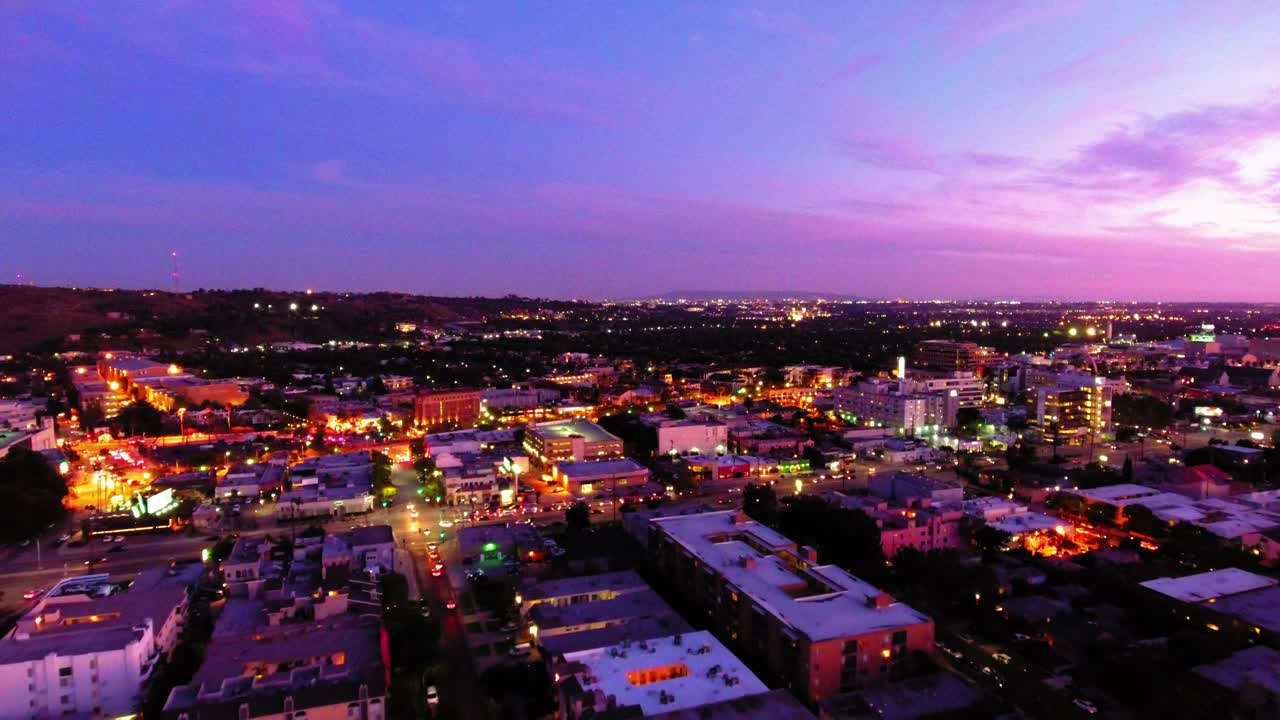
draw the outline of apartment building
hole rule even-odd
[[[198,562],[174,567],[167,565],[146,569],[124,589],[105,574],[68,578],[58,583],[22,615],[14,628],[0,642],[0,694],[6,701],[0,708],[0,718],[120,717],[133,715],[140,707],[143,689],[160,661],[173,653],[186,618],[190,590],[203,568]]]
[[[931,652],[934,635],[933,620],[838,567],[817,564],[816,553],[733,510],[643,520],[651,555],[659,570],[681,594],[705,613],[705,621],[731,643],[742,656],[755,661],[806,702],[816,703],[829,696],[902,676],[907,671],[912,651]]]

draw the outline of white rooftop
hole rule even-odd
[[[1277,585],[1277,580],[1236,568],[1225,568],[1218,570],[1176,578],[1169,577],[1159,578],[1141,583],[1146,588],[1181,601],[1191,603],[1198,603],[1272,586]]]
[[[582,664],[586,669],[577,675],[584,690],[615,698],[619,707],[638,705],[646,716],[682,710],[768,692],[768,687],[708,631],[690,633],[565,654],[565,662]]]
[[[789,627],[815,641],[835,639],[929,622],[928,617],[901,602],[882,602],[890,598],[877,588],[835,566],[817,566],[797,554],[796,544],[770,528],[750,520],[735,522],[737,511],[720,511],[652,519],[653,523],[709,567],[713,568],[754,603]]]
[[[1036,512],[1023,512],[1010,514],[988,523],[991,526],[1014,535],[1049,530],[1059,526],[1070,526],[1066,522],[1059,518]]]
[[[1082,489],[1071,491],[1075,494],[1093,501],[1102,502],[1119,507],[1155,496],[1168,494],[1154,488],[1130,483],[1123,483],[1088,489]]]

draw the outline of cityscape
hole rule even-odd
[[[0,10],[0,87],[13,102],[0,117],[0,239],[0,720],[665,720],[1280,719],[1280,108],[1275,85],[1280,8],[1024,3],[526,5],[472,2],[413,4],[265,0],[130,6],[34,4]]]

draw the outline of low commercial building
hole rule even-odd
[[[733,641],[743,654],[755,660],[806,702],[815,703],[835,693],[845,692],[904,675],[910,666],[912,651],[932,652],[934,632],[933,620],[838,567],[816,564],[816,553],[735,511],[724,511],[645,519],[648,546],[659,571],[683,596],[706,611],[708,622]]]
[[[282,490],[287,473],[286,468],[279,465],[263,463],[254,465],[240,464],[231,467],[223,477],[218,480],[215,489],[215,496],[220,500],[247,499],[256,499],[263,494],[278,493]]]
[[[168,564],[143,571],[128,587],[110,581],[106,574],[69,578],[61,581],[22,614],[14,628],[0,642],[0,692],[6,701],[0,717],[113,717],[134,715],[141,706],[142,692],[158,663],[173,652],[187,614],[190,592],[203,567],[196,563],[172,568]]]
[[[683,455],[705,453],[723,453],[727,448],[729,440],[729,429],[726,423],[714,420],[692,419],[673,419],[659,417],[645,420],[655,429],[657,440],[656,452],[663,455],[668,454]]]
[[[1195,667],[1193,673],[1217,690],[1213,695],[1217,711],[1228,717],[1242,717],[1261,718],[1274,716],[1276,708],[1280,706],[1280,651],[1264,646],[1254,646],[1236,652],[1220,661]],[[1222,712],[1227,707],[1236,711],[1231,713]]]
[[[420,426],[431,427],[447,424],[454,424],[460,427],[469,427],[475,425],[480,415],[482,404],[482,394],[480,390],[472,389],[437,389],[421,391],[415,398],[414,411],[414,423]]]
[[[962,503],[964,499],[964,485],[953,481],[934,478],[918,473],[901,471],[872,474],[868,481],[868,490],[876,496],[905,503],[925,501],[933,505],[940,505],[946,503]]]
[[[624,496],[639,492],[648,481],[650,470],[629,458],[612,460],[557,463],[552,470],[552,482],[563,485],[568,492],[577,496],[586,496],[594,494],[610,496]]]
[[[532,424],[525,429],[524,448],[531,458],[546,466],[561,462],[571,462],[585,460],[603,460],[623,457],[624,445],[621,439],[611,434],[595,423],[579,419]]]
[[[132,382],[132,388],[138,398],[164,412],[171,412],[179,407],[188,405],[197,406],[210,403],[223,407],[242,405],[249,398],[249,394],[238,380],[208,379],[182,374],[135,378]]]
[[[1217,570],[1180,577],[1164,577],[1140,583],[1141,586],[1171,601],[1173,614],[1185,616],[1191,614],[1213,630],[1234,630],[1248,637],[1263,637],[1274,643],[1280,636],[1280,580],[1235,568],[1224,568]]]

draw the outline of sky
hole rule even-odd
[[[168,289],[172,252],[179,253],[182,289],[240,287],[622,299],[678,290],[827,292],[871,297],[1280,300],[1280,2],[1040,2],[530,2],[267,0],[118,0],[72,3],[0,0],[0,282]]]

